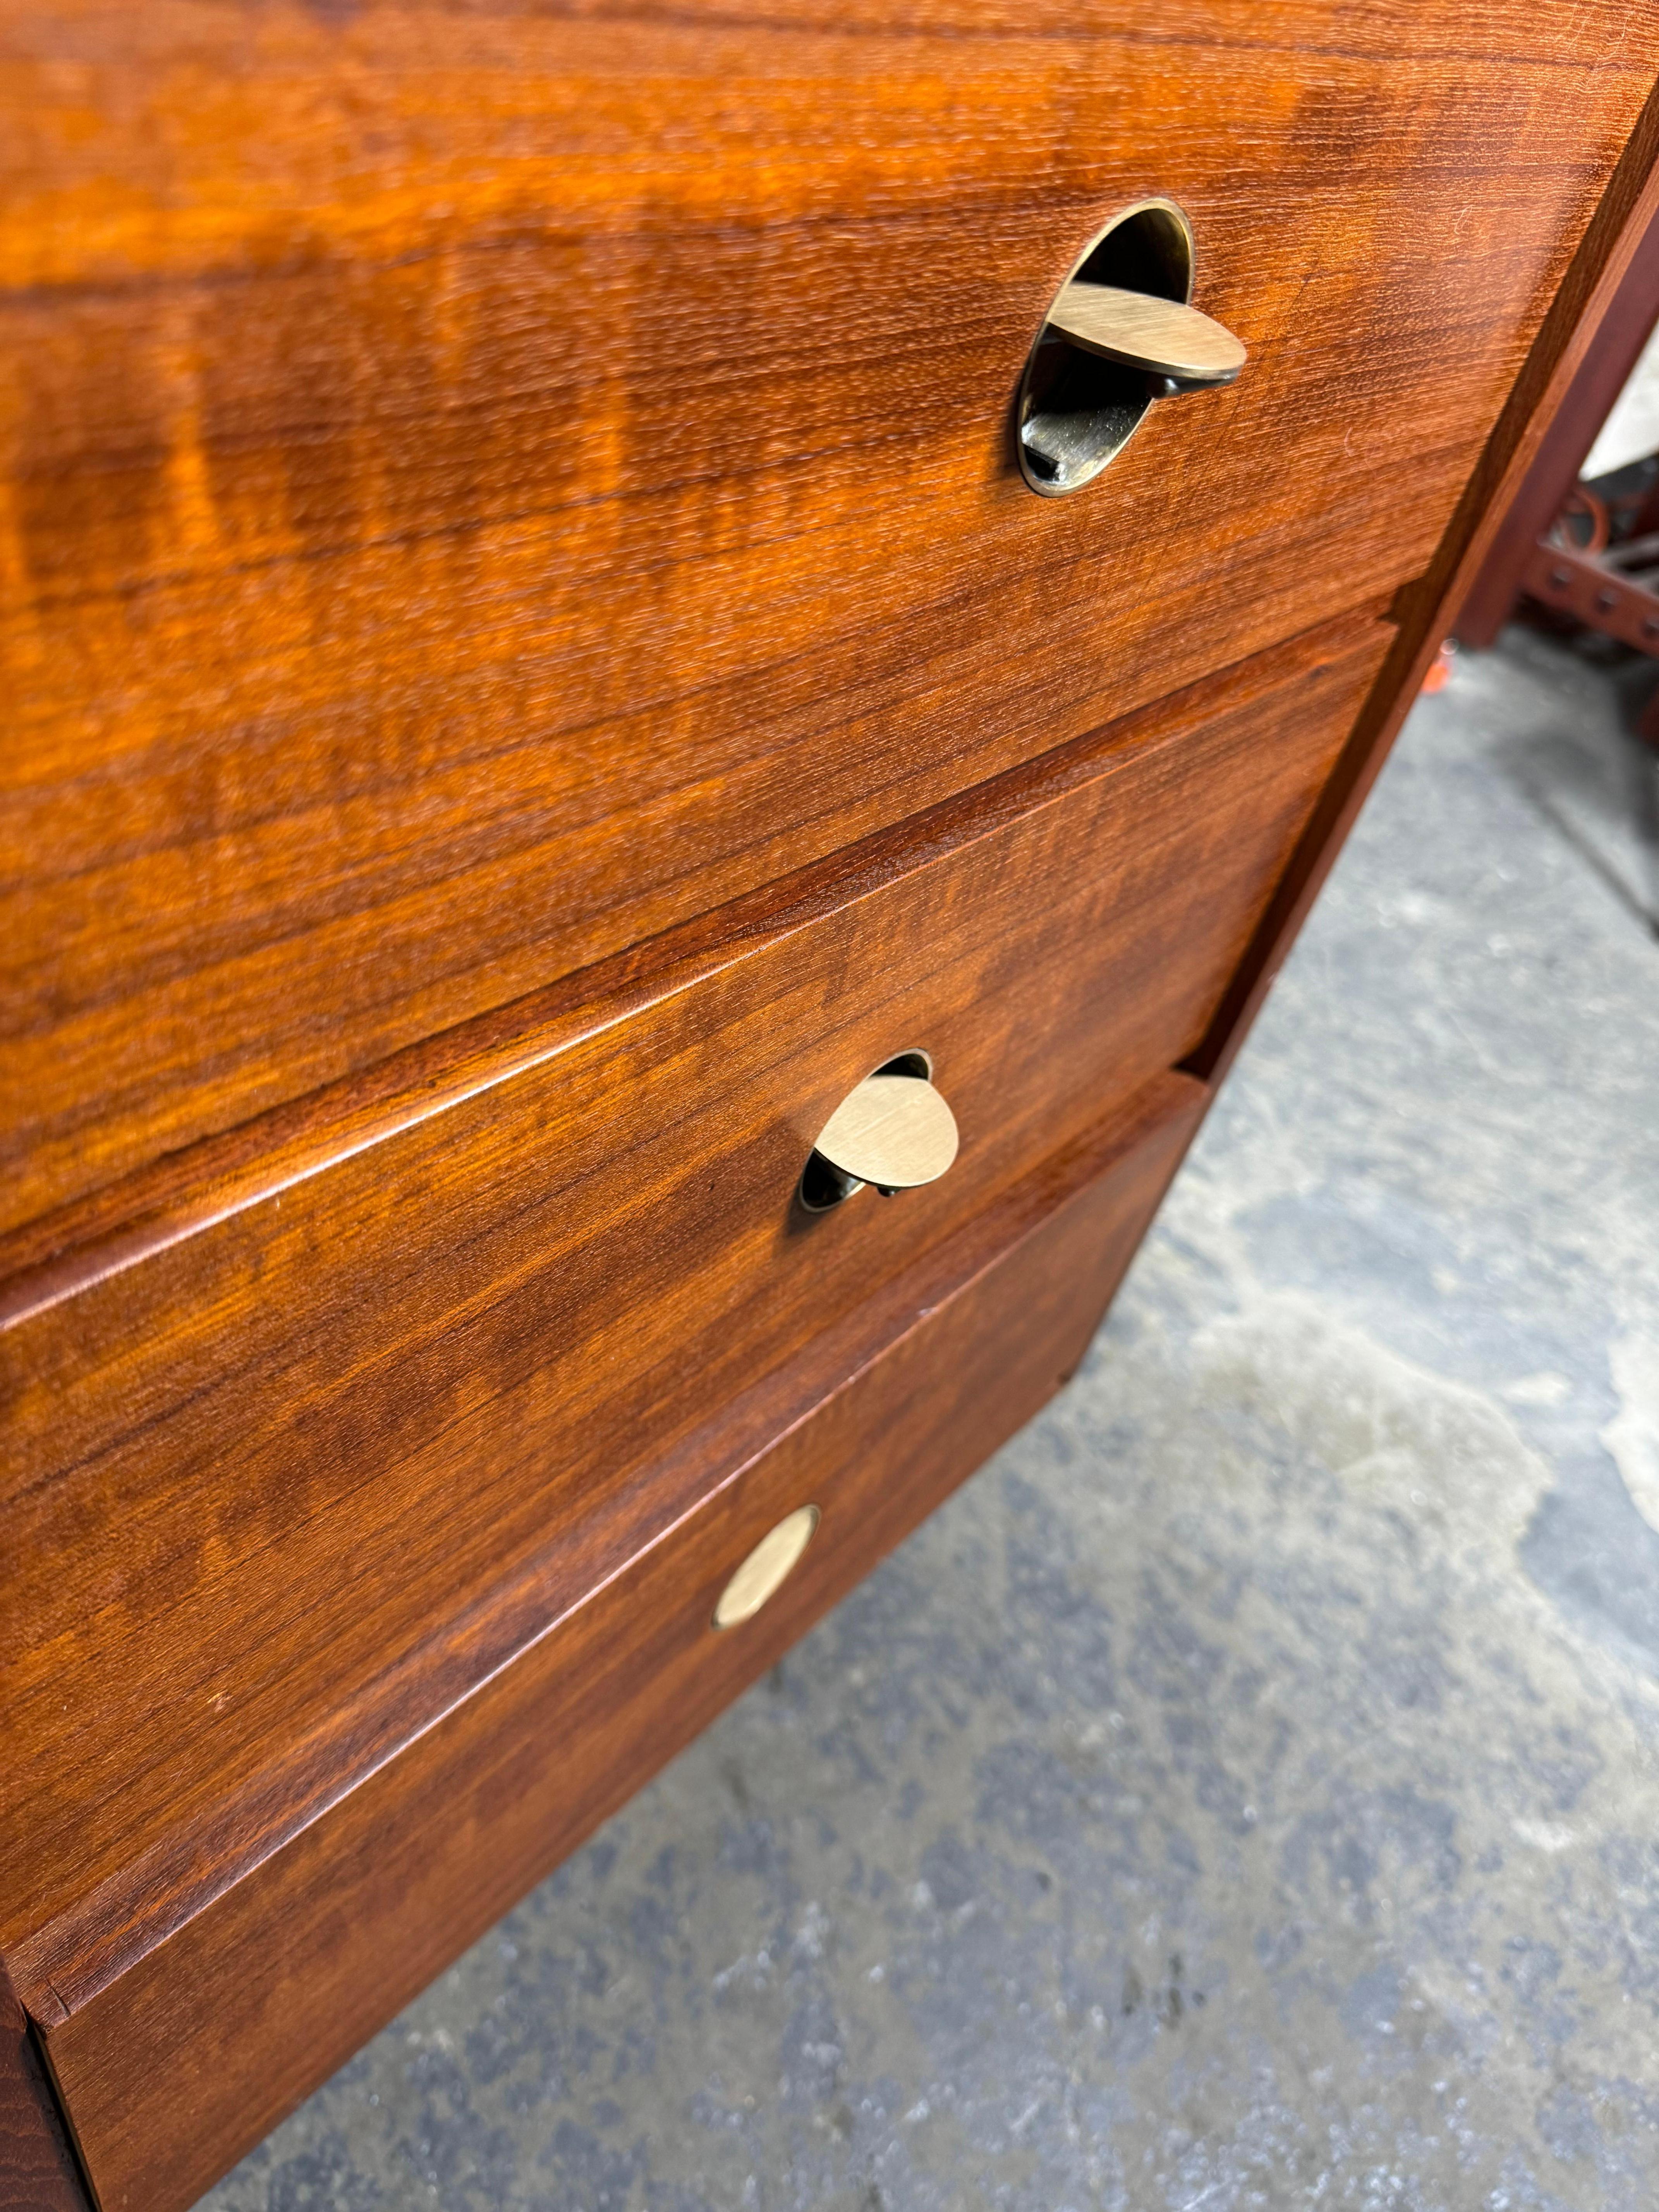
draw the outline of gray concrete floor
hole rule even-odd
[[[1619,732],[1613,677],[1543,640],[1515,633],[1419,711],[1216,1113],[1077,1382],[757,1689],[209,2196],[212,2212],[416,2206],[605,2212],[836,2207],[852,2212],[1350,2207],[1380,2212],[1571,2207],[1649,2212],[1659,2192],[1659,950],[1641,909],[1653,896],[1654,769]]]

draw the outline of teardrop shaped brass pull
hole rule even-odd
[[[777,1591],[799,1563],[818,1526],[821,1513],[815,1504],[798,1508],[769,1532],[733,1571],[715,1605],[711,1625],[715,1630],[727,1630],[753,1618]]]
[[[1074,280],[1065,285],[1050,310],[1048,323],[1075,344],[1102,357],[1166,380],[1175,392],[1224,386],[1237,380],[1248,356],[1244,345],[1218,322],[1182,302],[1115,287]]]
[[[1120,210],[1084,249],[1038,327],[1027,361],[1013,414],[1015,459],[1028,488],[1045,498],[1068,496],[1092,482],[1121,453],[1147,415],[1170,398],[1231,386],[1246,364],[1246,348],[1229,330],[1189,305],[1194,282],[1194,241],[1191,224],[1176,203],[1155,198]],[[1221,416],[1210,413],[1206,428],[1219,428],[1227,422],[1224,401]]]
[[[933,1182],[952,1164],[958,1149],[959,1133],[949,1105],[930,1081],[918,1075],[878,1073],[866,1078],[842,1102],[817,1139],[814,1151],[848,1177],[887,1191],[911,1188]]]

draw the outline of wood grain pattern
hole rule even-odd
[[[1380,600],[1235,665],[1002,776],[554,985],[410,1047],[368,1071],[182,1151],[0,1237],[0,1328],[7,1328],[251,1206],[268,1200],[363,1150],[488,1091],[620,1021],[701,984],[769,943],[863,896],[916,864],[1008,822],[1079,773],[1087,781],[1102,754],[1243,708],[1273,689],[1293,685],[1374,639],[1385,607]]]
[[[1301,665],[1295,679],[1251,698],[1242,674],[1100,733],[919,824],[859,877],[851,855],[814,906],[800,900],[716,969],[622,1020],[597,1012],[518,1074],[0,1332],[12,1413],[0,1506],[12,1536],[0,1587],[15,1636],[0,1690],[13,1722],[15,1791],[0,1886],[0,1942],[38,2018],[73,2010],[385,1759],[583,1590],[546,1553],[550,1534],[608,1494],[655,1496],[662,1453],[835,1322],[1112,1101],[1163,1073],[1200,1038],[1386,647],[1387,630],[1365,620],[1269,657],[1255,680]],[[913,1048],[926,1049],[962,1128],[962,1154],[942,1181],[886,1201],[870,1191],[815,1221],[793,1204],[801,1166],[833,1107],[873,1065]]]
[[[0,1942],[48,2045],[106,2206],[180,2206],[705,1719],[1047,1391],[1083,1340],[1205,1100],[1169,1063],[1224,1070],[1370,782],[1444,616],[1653,195],[1655,8],[1341,9],[1333,0],[1173,0],[1155,27],[1079,0],[724,11],[244,8],[198,0],[123,9],[0,9],[0,616],[15,741],[0,758],[1,1142],[16,1146],[0,1265],[19,1453],[4,1494],[17,1839],[0,1875]],[[1251,346],[1238,390],[1181,402],[1077,501],[1030,500],[1009,465],[1006,406],[1042,307],[1103,215],[1152,189],[1181,198],[1199,228],[1199,300]],[[942,1185],[802,1229],[775,1211],[817,1120],[879,1058],[929,1046],[969,1141]],[[726,1639],[705,1626],[725,1574],[809,1481],[827,1522],[775,1610]]]
[[[40,2057],[33,2046],[25,2011],[0,1965],[0,2212],[89,2212],[78,2167]]]
[[[1382,769],[1443,640],[1451,634],[1539,455],[1560,422],[1607,318],[1624,315],[1621,295],[1659,228],[1659,84],[1655,85],[1528,350],[1528,356],[1426,573],[1396,601],[1397,633],[1387,659],[1202,1043],[1184,1065],[1200,1079],[1216,1085],[1224,1079]]]
[[[0,555],[10,740],[0,761],[3,1220],[15,1224],[781,876],[1423,569],[1650,84],[1656,10],[1596,0],[1566,13],[1449,3],[1364,13],[1332,0],[1179,0],[1152,35],[1105,4],[784,8],[741,21],[713,4],[649,11],[65,3],[0,9]],[[1005,418],[1028,343],[1073,257],[1109,210],[1154,189],[1174,195],[1197,225],[1200,304],[1249,344],[1249,376],[1160,413],[1090,493],[1036,501],[1012,470]]]
[[[670,1480],[684,1516],[485,1687],[60,2027],[49,2040],[106,2212],[175,2212],[202,2190],[768,1666],[1052,1392],[1081,1353],[1205,1103],[1200,1086],[1170,1077],[1147,1098],[1079,1137],[807,1352],[805,1370],[773,1378],[727,1412],[720,1458]],[[823,1519],[799,1569],[757,1619],[721,1636],[708,1627],[714,1602],[731,1571],[785,1512],[812,1501]]]

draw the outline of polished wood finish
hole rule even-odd
[[[15,1150],[0,1243],[9,1832],[0,1851],[0,1942],[106,2211],[176,2212],[692,1733],[1051,1390],[1076,1355],[1300,922],[1654,212],[1656,9],[1593,0],[1567,20],[1502,1],[1358,15],[1328,0],[1175,0],[1158,24],[1065,0],[719,18],[696,1],[678,13],[66,5],[0,13],[0,588],[14,742],[0,759],[1,1140]],[[1195,220],[1200,299],[1249,344],[1242,382],[1154,417],[1090,490],[1033,500],[1011,457],[1010,403],[1048,301],[1110,210],[1161,190]],[[926,1048],[964,1139],[940,1182],[805,1220],[789,1199],[811,1139],[860,1077]],[[799,1570],[756,1620],[716,1636],[711,1608],[744,1553],[809,1491],[825,1519]]]
[[[1649,88],[1652,7],[1352,9],[1339,0],[1176,0],[1157,25],[1078,0],[723,14],[277,6],[66,0],[1,9],[0,522],[9,740],[0,758],[3,1221],[18,1224],[824,857],[1176,687],[1421,574]],[[1155,415],[1087,497],[1034,501],[1010,459],[1006,416],[1025,354],[1073,258],[1109,213],[1152,190],[1176,198],[1197,229],[1200,298],[1253,354],[1239,386]]]
[[[88,2202],[55,2098],[31,2034],[27,2016],[0,1966],[0,2205],[7,2212],[88,2212]]]
[[[1080,1355],[1203,1109],[1200,1086],[1169,1077],[1018,1182],[787,1369],[732,1401],[712,1437],[657,1472],[679,1512],[668,1528],[617,1560],[584,1529],[566,1540],[592,1545],[585,1578],[593,1593],[413,1744],[51,2034],[49,2043],[105,2212],[170,2212],[180,2209],[779,1656],[1053,1391]],[[808,1502],[823,1521],[797,1571],[753,1621],[720,1635],[709,1628],[712,1608],[731,1571],[784,1513]]]
[[[1387,647],[1387,631],[1362,615],[1070,746],[776,894],[769,915],[710,929],[715,955],[695,977],[671,961],[645,1005],[596,997],[518,1042],[500,1080],[173,1241],[30,1310],[0,1336],[13,1415],[1,1500],[13,1540],[0,1580],[15,1641],[3,1674],[15,1787],[0,1893],[0,1942],[37,2018],[72,2013],[434,1719],[586,1588],[562,1531],[615,1497],[665,1512],[653,1468],[673,1440],[850,1311],[1048,1152],[1196,1046]],[[961,1124],[963,1152],[947,1176],[889,1201],[869,1192],[815,1219],[794,1199],[811,1145],[853,1081],[905,1049],[925,1050]]]
[[[1425,574],[1395,601],[1396,638],[1202,1044],[1184,1065],[1212,1085],[1224,1079],[1385,762],[1445,638],[1452,633],[1509,515],[1569,397],[1659,218],[1659,90],[1654,88],[1581,239],[1565,277],[1536,331],[1525,362]]]

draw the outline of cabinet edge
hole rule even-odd
[[[1659,84],[1656,81],[1607,182],[1427,570],[1398,594],[1391,611],[1397,634],[1332,775],[1205,1038],[1183,1066],[1200,1080],[1217,1085],[1234,1060],[1383,765],[1434,659],[1478,580],[1493,540],[1567,394],[1648,231],[1659,216]]]
[[[93,2203],[32,2023],[13,1987],[4,1964],[0,1962],[0,2212],[93,2212]]]

